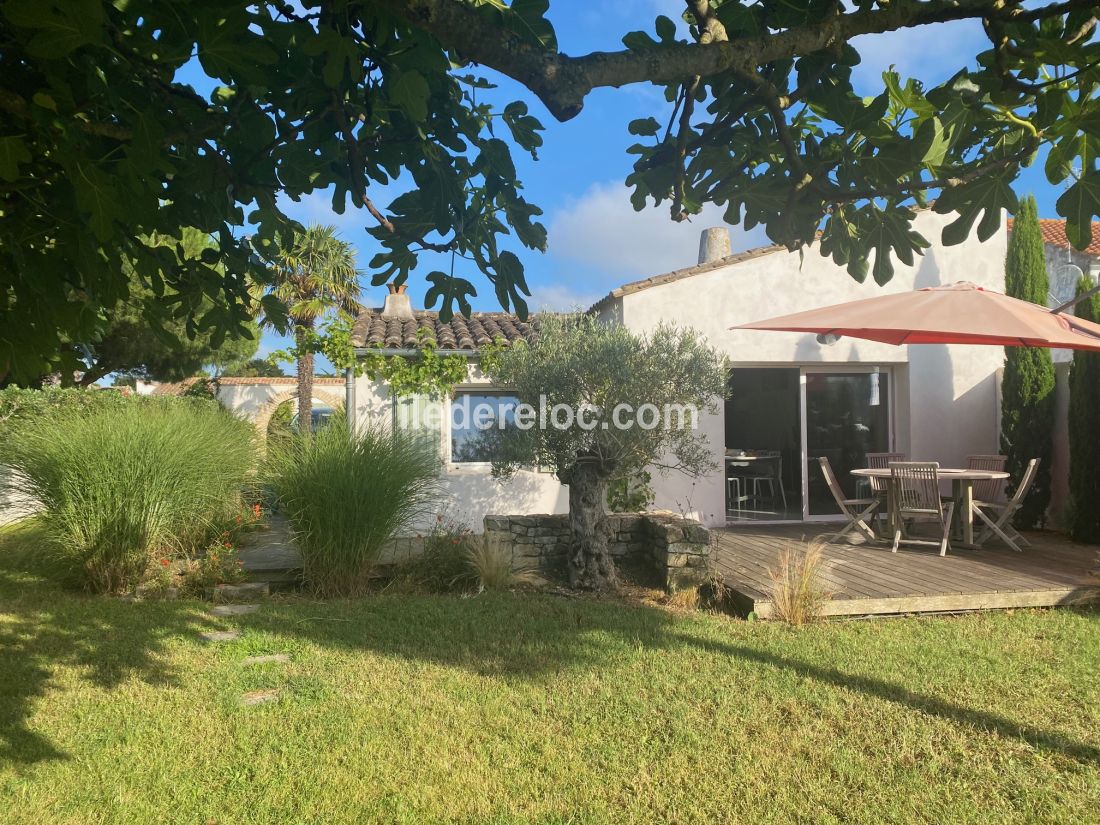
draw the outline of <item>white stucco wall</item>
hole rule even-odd
[[[811,334],[728,330],[732,325],[888,293],[969,280],[1002,292],[1007,235],[1004,228],[984,244],[974,238],[954,247],[940,245],[940,232],[949,219],[927,211],[919,214],[916,228],[933,244],[910,268],[895,261],[895,277],[882,288],[869,279],[861,285],[812,247],[803,256],[781,251],[621,296],[604,312],[605,317],[617,317],[632,330],[645,331],[662,322],[694,327],[730,358],[734,366],[850,364],[883,365],[894,369],[895,399],[895,447],[916,459],[938,460],[946,466],[964,464],[967,454],[996,452],[998,420],[996,371],[1004,364],[1002,347],[928,345],[899,347],[846,338],[831,346],[821,346]],[[711,525],[725,522],[724,472],[695,481],[678,474],[655,477],[656,507],[685,511]],[[716,463],[720,466],[724,448],[724,411],[701,421],[701,429],[711,443]]]
[[[217,399],[224,407],[244,418],[253,419],[262,406],[281,393],[295,388],[291,386],[268,384],[258,384],[248,385],[220,385],[217,392]]]
[[[564,513],[568,511],[568,490],[549,472],[520,470],[507,480],[492,479],[490,465],[451,462],[450,400],[426,402],[439,405],[440,428],[438,432],[444,490],[444,499],[441,507],[447,518],[464,523],[477,533],[482,532],[484,515],[502,514]],[[390,426],[392,401],[386,386],[361,376],[356,383],[356,401],[357,423]],[[466,381],[456,387],[456,391],[491,388],[491,384],[479,370],[471,365]],[[422,532],[431,528],[430,521],[414,528]]]
[[[225,408],[263,428],[274,411],[285,403],[292,403],[296,412],[297,387],[293,380],[275,382],[259,378],[254,380],[242,379],[224,379],[218,384],[217,399]],[[345,386],[343,380],[325,379],[315,381],[312,398],[314,408],[343,406],[345,397]]]

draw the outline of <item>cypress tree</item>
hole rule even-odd
[[[1069,413],[1070,479],[1070,503],[1068,515],[1068,526],[1071,537],[1078,541],[1100,544],[1100,440],[1096,437],[1100,429],[1100,353],[1077,351],[1074,355],[1069,381],[1070,390]],[[1100,323],[1100,295],[1083,300],[1076,308],[1076,316]],[[1082,278],[1077,287],[1078,297],[1094,286],[1088,278]]]
[[[1007,490],[1011,496],[1029,460],[1038,457],[1040,463],[1034,484],[1014,520],[1020,530],[1044,524],[1051,494],[1051,466],[1054,405],[1055,372],[1050,350],[1043,348],[1008,347],[1006,353],[1002,391],[1001,450],[1008,458],[1006,469],[1011,476]],[[1045,306],[1049,290],[1042,239],[1035,200],[1030,196],[1021,201],[1009,240],[1005,273],[1006,293],[1011,296]]]

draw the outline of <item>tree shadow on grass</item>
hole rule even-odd
[[[305,601],[271,605],[262,611],[235,620],[241,628],[310,643],[322,648],[369,652],[393,658],[458,668],[486,677],[522,681],[549,680],[564,672],[606,667],[610,650],[640,647],[659,649],[667,645],[674,616],[663,610],[611,600],[486,592],[475,597],[416,595],[382,595],[359,600]]]
[[[999,714],[968,707],[874,677],[850,673],[836,668],[826,667],[742,645],[678,635],[680,641],[715,655],[727,656],[785,670],[832,687],[857,691],[864,695],[890,702],[961,725],[967,725],[996,733],[1002,737],[1019,740],[1037,748],[1060,754],[1080,762],[1100,764],[1100,748],[1033,726],[1021,724]]]
[[[169,602],[132,603],[109,597],[95,597],[60,589],[53,581],[57,575],[34,545],[39,538],[33,527],[23,526],[0,531],[0,763],[30,763],[68,757],[65,753],[27,724],[36,701],[59,689],[52,669],[59,666],[78,668],[83,678],[99,687],[111,688],[134,676],[153,684],[173,685],[176,674],[164,655],[168,641],[185,634],[194,635],[212,625],[193,604]]]
[[[329,649],[369,652],[398,659],[461,668],[488,678],[525,682],[548,680],[567,672],[600,670],[614,663],[615,656],[639,648],[674,651],[695,648],[712,655],[787,670],[831,688],[852,690],[958,724],[977,727],[1083,762],[1100,763],[1100,748],[1010,718],[924,694],[904,685],[780,655],[742,643],[710,639],[686,633],[676,616],[656,608],[582,598],[531,597],[489,593],[473,598],[389,595],[358,600],[313,602],[303,599],[273,602],[256,613],[234,618],[237,627]],[[111,687],[135,676],[153,684],[173,684],[178,675],[167,661],[166,648],[176,638],[196,640],[199,632],[216,624],[195,603],[155,602],[132,604],[113,599],[64,593],[14,562],[0,534],[0,762],[30,763],[67,756],[27,723],[37,702],[60,688],[50,672],[55,664],[78,668],[83,678],[100,687]]]
[[[541,597],[536,606],[523,597],[487,594],[468,600],[415,596],[388,597],[362,602],[318,602],[314,617],[300,616],[292,621],[273,610],[246,617],[250,627],[276,635],[286,635],[329,648],[359,649],[407,660],[422,661],[460,668],[488,677],[527,681],[548,678],[570,670],[597,669],[608,666],[609,641],[659,650],[675,651],[693,647],[714,655],[790,671],[828,687],[854,691],[961,725],[972,726],[1086,763],[1100,764],[1100,748],[1033,725],[1023,724],[1000,714],[951,702],[886,680],[813,663],[735,642],[718,641],[683,633],[675,615],[660,609],[608,601]]]

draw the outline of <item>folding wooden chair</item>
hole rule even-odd
[[[889,452],[881,453],[866,453],[865,457],[867,469],[887,469],[892,462],[903,462],[907,460],[907,456],[903,453]],[[871,494],[881,499],[886,497],[890,481],[882,478],[870,477],[859,481],[868,484]]]
[[[986,526],[977,539],[977,545],[982,545],[995,534],[1011,548],[1018,552],[1022,551],[1019,545],[1030,546],[1029,542],[1011,525],[1011,518],[1022,504],[1035,480],[1040,459],[1031,459],[1026,467],[1020,483],[1011,499],[1006,502],[988,501],[979,499],[976,494],[973,504],[974,511]]]
[[[942,557],[949,547],[951,520],[955,504],[951,501],[942,502],[939,489],[939,464],[935,462],[892,462],[890,467],[893,486],[895,530],[892,552],[897,552],[900,543],[938,546]],[[939,524],[941,535],[939,541],[915,539],[907,535],[908,529],[907,522],[933,522]]]
[[[974,499],[990,502],[999,502],[1004,503],[1004,495],[1005,479],[988,479],[973,482],[973,495]],[[968,469],[995,471],[1003,471],[1008,458],[1003,455],[970,455],[967,460]]]
[[[842,513],[848,520],[847,525],[839,532],[822,536],[829,541],[837,541],[855,529],[867,539],[873,541],[877,538],[876,533],[864,520],[871,516],[874,522],[874,515],[881,504],[879,498],[846,498],[826,456],[819,456],[818,460],[828,487]]]

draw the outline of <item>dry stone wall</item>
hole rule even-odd
[[[615,514],[608,517],[610,532],[609,550],[616,561],[632,561],[655,568],[670,592],[699,585],[706,579],[709,562],[710,533],[700,522],[670,514],[646,513],[642,514]],[[569,517],[564,514],[537,514],[533,515],[487,515],[484,520],[485,542],[511,555],[513,568],[535,568],[548,571],[559,570],[565,566],[569,550],[570,536]]]

